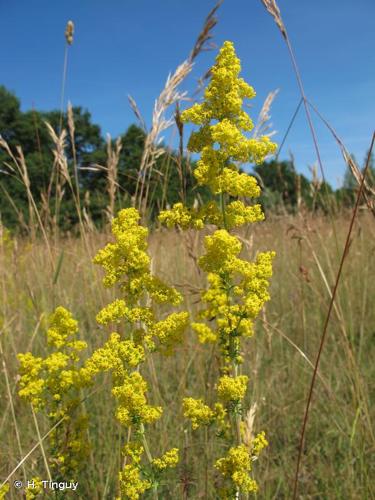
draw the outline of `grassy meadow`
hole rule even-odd
[[[353,176],[353,197],[361,188],[359,210],[332,202],[334,196],[313,171],[314,179],[305,190],[312,194],[306,204],[301,193],[301,176],[295,175],[295,205],[266,209],[266,219],[256,224],[241,223],[229,230],[242,245],[240,258],[253,263],[259,252],[276,251],[270,288],[271,301],[267,301],[254,323],[255,334],[241,343],[241,374],[249,376],[247,391],[233,424],[242,439],[238,417],[251,437],[264,430],[269,444],[258,459],[253,454],[252,475],[260,487],[254,499],[375,499],[375,307],[375,257],[374,189],[362,180],[361,171],[336,135],[336,141]],[[0,142],[26,201],[21,211],[8,195],[9,204],[20,224],[10,232],[0,220],[0,353],[2,369],[0,380],[0,484],[9,480],[9,492],[0,493],[0,499],[37,498],[23,487],[34,477],[48,479],[55,457],[47,454],[51,420],[43,411],[38,412],[19,396],[20,374],[19,353],[31,352],[35,356],[45,357],[48,350],[46,335],[50,315],[59,305],[69,310],[79,323],[78,338],[88,344],[82,355],[83,362],[106,342],[113,329],[96,321],[97,312],[119,297],[118,289],[103,287],[103,269],[93,263],[94,255],[113,239],[109,225],[120,208],[132,206],[140,210],[142,223],[147,227],[151,272],[181,293],[184,299],[173,311],[187,311],[193,319],[201,307],[200,293],[207,288],[207,276],[198,260],[204,253],[204,238],[218,227],[226,231],[226,201],[236,197],[229,189],[218,197],[224,224],[207,221],[200,230],[190,228],[183,232],[179,223],[168,229],[157,222],[156,212],[169,207],[168,187],[174,174],[174,194],[194,210],[207,203],[207,192],[191,190],[193,160],[187,155],[179,106],[184,96],[178,88],[190,72],[195,59],[211,39],[219,3],[209,15],[189,57],[168,80],[155,105],[151,128],[144,127],[144,147],[137,172],[132,172],[134,191],[128,193],[117,175],[122,142],[107,140],[105,165],[94,164],[93,171],[101,169],[99,191],[105,201],[105,209],[95,207],[106,223],[95,225],[89,209],[89,191],[81,192],[73,110],[69,106],[63,130],[63,110],[56,114],[60,127],[47,126],[53,153],[53,163],[48,190],[37,200],[29,176],[28,164],[20,148],[10,147],[3,137]],[[148,488],[140,498],[158,500],[234,498],[244,500],[252,496],[239,491],[231,497],[219,496],[220,476],[212,464],[227,451],[226,443],[216,437],[211,424],[194,430],[182,411],[183,398],[201,398],[213,409],[218,379],[224,371],[219,343],[200,344],[190,324],[171,356],[155,352],[136,368],[148,383],[147,401],[163,408],[163,417],[147,426],[147,438],[154,457],[174,447],[179,448],[179,464],[166,470],[156,488]],[[64,479],[78,481],[78,491],[43,492],[38,498],[120,499],[118,473],[124,466],[124,442],[129,442],[131,431],[116,420],[111,374],[103,370],[91,387],[79,388],[79,407],[90,417],[84,440],[91,446],[78,477]],[[319,154],[310,114],[313,110],[304,94],[302,80],[283,21],[274,0],[262,0],[288,45],[307,119]],[[303,444],[299,441],[309,390],[333,293],[334,299],[316,377]],[[270,94],[260,114],[252,140],[261,142],[269,131],[270,108],[275,95]],[[179,133],[179,151],[175,153],[161,145],[160,136],[173,125]],[[62,88],[62,103],[70,47],[75,27],[68,22]],[[172,310],[166,304],[152,305],[161,319]],[[64,211],[75,214],[75,225],[64,226]],[[129,328],[119,323],[115,331],[134,340]],[[144,123],[134,100],[129,101],[140,123]],[[293,492],[299,452],[298,494]],[[347,250],[337,290],[338,275],[345,245]],[[349,221],[354,222],[348,241]],[[23,482],[18,490],[12,482]],[[210,325],[217,317],[206,320]],[[167,118],[172,108],[173,119]]]
[[[267,221],[241,232],[248,257],[252,258],[258,249],[277,248],[270,300],[256,324],[256,335],[246,343],[244,370],[250,377],[249,400],[254,410],[254,426],[266,431],[270,444],[255,470],[261,489],[258,498],[289,498],[295,465],[302,417],[333,280],[337,271],[338,252],[346,235],[347,218],[343,214],[332,221],[320,216],[269,217]],[[301,498],[374,498],[374,432],[370,422],[374,417],[374,358],[375,312],[372,299],[375,295],[375,276],[372,264],[375,248],[375,231],[372,218],[365,212],[358,219],[337,298],[315,389],[302,460],[301,481]],[[92,255],[111,238],[109,234],[86,234],[86,240],[66,237],[51,247],[54,262],[61,261],[58,277],[48,267],[47,249],[42,241],[32,243],[22,237],[1,245],[2,336],[1,341],[3,362],[1,426],[1,473],[4,477],[36,443],[36,431],[30,407],[17,397],[17,367],[16,353],[30,350],[36,354],[43,353],[46,312],[61,304],[70,309],[79,320],[80,334],[92,350],[104,341],[106,333],[95,323],[95,315],[113,296],[100,285],[101,271],[91,263]],[[161,498],[212,498],[214,483],[209,465],[215,442],[208,433],[191,431],[181,414],[181,398],[194,394],[210,396],[217,372],[216,353],[210,346],[198,346],[193,334],[189,333],[175,356],[156,358],[146,369],[154,402],[162,402],[169,415],[152,430],[152,444],[156,449],[175,444],[183,451],[183,459],[168,486],[161,490]],[[116,449],[120,430],[113,418],[113,400],[107,388],[106,377],[84,403],[92,420],[89,431],[90,438],[95,444],[86,473],[80,479],[80,498],[112,498],[121,457],[120,449]],[[196,256],[201,252],[201,237],[198,233],[158,230],[151,233],[149,240],[153,266],[163,278],[183,291],[186,298],[182,307],[193,313],[197,306],[196,293],[205,283],[196,265]],[[17,477],[33,477],[42,466],[40,449],[36,449],[17,472]],[[41,433],[48,430],[41,419]]]

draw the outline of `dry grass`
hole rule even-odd
[[[271,292],[272,298],[257,325],[256,337],[247,343],[245,369],[251,378],[249,398],[254,412],[249,417],[249,428],[266,429],[271,445],[256,470],[262,489],[262,498],[289,498],[298,443],[298,437],[308,384],[311,378],[323,321],[326,314],[337,265],[332,229],[326,219],[307,217],[273,219],[251,229],[251,234],[241,233],[245,255],[252,259],[257,250],[277,248],[277,256]],[[370,498],[374,493],[371,477],[374,473],[373,449],[375,445],[371,423],[373,417],[374,367],[369,361],[374,354],[375,313],[370,301],[375,295],[375,276],[371,264],[375,250],[375,230],[369,215],[363,215],[357,223],[331,325],[317,383],[302,465],[300,489],[305,498]],[[98,271],[91,262],[91,257],[110,237],[105,234],[87,234],[89,253],[79,239],[67,238],[59,241],[58,248],[51,243],[51,251],[56,262],[62,250],[65,256],[55,285],[52,273],[45,269],[47,250],[42,241],[15,240],[13,250],[3,245],[1,249],[2,322],[1,336],[7,375],[1,382],[4,392],[11,396],[2,399],[2,416],[0,431],[3,440],[0,477],[6,477],[28,451],[37,444],[31,410],[16,396],[17,370],[16,353],[31,349],[35,354],[42,352],[46,313],[60,303],[71,309],[80,322],[82,336],[93,350],[102,343],[107,334],[95,324],[95,313],[114,296],[112,292],[102,288]],[[213,479],[208,465],[217,445],[209,434],[192,434],[187,425],[176,428],[176,422],[182,422],[180,402],[186,394],[211,398],[217,368],[215,352],[198,344],[190,331],[175,357],[155,359],[155,366],[145,367],[154,399],[168,409],[164,419],[158,423],[151,437],[155,449],[177,445],[182,448],[184,459],[178,474],[171,477],[171,487],[162,489],[161,498],[205,498],[213,498]],[[113,405],[108,389],[109,380],[103,378],[93,394],[88,397],[86,404],[92,418],[93,461],[80,481],[80,498],[86,498],[94,481],[97,486],[96,498],[112,498],[120,457],[120,429],[113,419],[111,409]],[[159,230],[150,235],[150,247],[154,268],[160,276],[179,287],[186,296],[185,306],[192,315],[197,309],[197,293],[204,284],[196,266],[195,257],[201,250],[202,235]],[[41,450],[38,446],[23,464],[28,478],[44,469]],[[335,221],[339,242],[345,239],[345,220],[343,216]],[[44,422],[40,421],[40,435],[48,432]],[[22,451],[17,444],[17,430]]]
[[[300,212],[299,216],[269,217],[266,222],[242,231],[239,236],[244,245],[243,256],[253,259],[257,251],[275,249],[277,253],[271,291],[272,297],[257,324],[255,337],[246,344],[244,371],[250,376],[249,411],[246,417],[246,439],[259,429],[266,431],[270,444],[261,461],[253,466],[261,488],[260,498],[291,498],[299,441],[300,426],[330,300],[333,320],[329,323],[325,348],[318,368],[312,409],[302,452],[299,488],[301,498],[375,498],[373,479],[375,475],[374,397],[375,313],[372,302],[375,295],[375,272],[372,264],[375,252],[375,227],[370,213],[364,213],[356,220],[335,302],[332,297],[340,256],[347,234],[347,215],[313,216]],[[58,305],[67,306],[79,320],[81,337],[88,342],[90,352],[102,344],[108,333],[94,322],[96,313],[114,298],[115,292],[102,288],[100,272],[92,263],[91,258],[110,238],[109,233],[96,231],[79,197],[78,174],[74,148],[74,115],[68,105],[68,131],[49,129],[54,145],[55,162],[49,190],[43,199],[47,208],[53,182],[58,196],[53,220],[46,209],[40,214],[31,192],[27,169],[21,147],[14,153],[1,138],[0,145],[10,156],[9,171],[24,184],[29,204],[29,226],[20,218],[20,225],[29,230],[29,236],[8,241],[0,224],[0,350],[3,374],[0,385],[5,395],[1,400],[0,437],[0,478],[28,478],[49,473],[43,443],[51,431],[17,396],[18,368],[16,353],[31,350],[36,354],[45,352],[44,337],[47,315]],[[171,472],[169,485],[161,485],[160,498],[215,498],[215,479],[210,465],[219,445],[208,430],[193,434],[181,414],[181,398],[192,395],[211,401],[218,369],[216,349],[199,345],[190,330],[176,355],[168,358],[157,357],[144,368],[153,401],[167,408],[165,418],[157,423],[151,435],[152,446],[161,451],[170,446],[179,446],[182,451],[182,461],[177,473]],[[132,97],[130,103],[146,135],[146,143],[140,167],[134,205],[146,213],[150,195],[150,180],[157,158],[166,152],[160,145],[161,136],[175,121],[180,135],[180,158],[176,163],[181,179],[181,198],[184,199],[183,128],[179,116],[179,101],[186,96],[178,90],[200,52],[210,47],[219,1],[207,18],[189,56],[168,79],[156,101],[149,130]],[[121,457],[122,430],[113,417],[113,401],[110,394],[108,377],[104,376],[84,403],[92,419],[89,436],[93,449],[84,477],[79,478],[79,498],[113,498]],[[182,307],[194,316],[199,306],[199,292],[206,283],[196,263],[202,249],[203,233],[154,230],[149,240],[153,268],[158,276],[180,289],[186,298]],[[274,0],[262,0],[288,45],[309,123],[310,108],[315,110],[331,131],[359,184],[364,180],[332,128],[306,98],[298,68],[278,6]],[[66,186],[71,190],[79,218],[80,234],[78,238],[60,235],[58,229],[59,206]],[[119,141],[113,146],[109,137],[107,144],[107,166],[95,166],[107,172],[108,220],[113,217],[118,189],[117,170],[121,146]],[[277,92],[272,92],[265,101],[254,134],[270,133],[270,107]],[[73,176],[69,172],[65,152],[67,132],[73,145]],[[73,34],[71,25],[66,40],[62,93],[63,102],[68,50]],[[366,181],[364,185],[367,206],[373,210],[374,188]],[[311,126],[320,168],[324,177],[314,130]],[[167,116],[172,106],[176,110],[173,119]],[[165,170],[164,186],[169,181]],[[12,488],[9,497],[17,498]]]

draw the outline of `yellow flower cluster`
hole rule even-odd
[[[86,435],[88,420],[86,415],[79,410],[79,390],[90,383],[90,379],[84,373],[78,364],[80,360],[80,351],[86,348],[86,343],[77,339],[78,327],[77,322],[68,310],[59,306],[51,316],[47,337],[48,345],[55,350],[44,358],[35,356],[31,353],[19,354],[20,370],[19,395],[32,404],[36,411],[45,410],[52,425],[63,418],[63,423],[49,434],[49,446],[51,450],[52,458],[51,468],[56,470],[62,475],[73,477],[84,463],[89,451]],[[68,440],[58,438],[62,432],[69,436]],[[30,489],[29,498],[33,494]]]
[[[222,403],[215,403],[213,410],[207,405],[203,403],[202,399],[195,399],[190,397],[190,398],[183,398],[183,413],[185,417],[191,419],[192,429],[195,430],[202,426],[209,426],[215,422],[220,432],[227,430],[228,425],[225,421],[227,415],[227,411]]]
[[[155,407],[147,404],[146,391],[147,393],[147,383],[140,374],[141,373],[135,371],[130,374],[125,376],[120,385],[113,387],[112,392],[118,403],[118,407],[116,412],[116,416],[120,423],[127,427],[134,425],[138,425],[152,422],[160,418],[163,410],[159,407]]]
[[[168,226],[178,225],[183,229],[202,229],[208,224],[215,224],[218,228],[204,239],[205,253],[199,260],[199,265],[207,274],[208,286],[201,296],[204,307],[197,316],[204,321],[191,323],[201,343],[218,342],[221,353],[221,376],[217,384],[217,396],[220,401],[212,410],[202,399],[185,398],[183,402],[184,415],[191,420],[193,430],[202,425],[216,424],[222,437],[228,439],[228,425],[232,427],[231,440],[236,442],[237,446],[231,447],[226,457],[216,461],[216,467],[224,476],[227,486],[222,492],[223,498],[235,498],[240,491],[246,492],[257,491],[256,483],[249,476],[251,460],[267,444],[263,433],[254,440],[252,453],[242,444],[241,429],[241,418],[248,377],[238,373],[243,360],[241,354],[241,339],[253,335],[253,322],[269,297],[268,290],[274,252],[264,252],[257,255],[255,262],[249,262],[240,258],[243,245],[238,237],[230,233],[232,229],[251,223],[262,221],[264,217],[260,204],[249,204],[248,199],[259,197],[260,189],[255,178],[239,170],[240,163],[262,163],[267,155],[275,152],[277,147],[268,137],[250,138],[245,134],[253,129],[252,120],[242,108],[244,98],[254,98],[255,90],[239,77],[241,65],[231,42],[225,42],[216,59],[216,63],[211,69],[211,79],[205,91],[203,102],[192,106],[181,114],[182,122],[192,122],[200,127],[190,135],[188,150],[201,154],[193,173],[198,183],[209,188],[214,199],[200,208],[189,208],[180,203],[160,214],[160,221]]]
[[[261,451],[269,444],[265,437],[265,432],[263,431],[257,435],[254,439],[252,443],[252,454],[254,457],[258,457]]]
[[[35,409],[41,409],[48,405],[50,398],[57,402],[61,401],[66,393],[72,388],[80,388],[83,382],[80,371],[75,364],[79,359],[79,352],[87,347],[87,342],[76,340],[76,335],[78,331],[77,321],[73,319],[71,313],[62,307],[58,307],[50,317],[50,327],[47,332],[47,338],[48,344],[57,349],[44,359],[40,357],[35,357],[32,353],[18,354],[21,375],[19,395],[32,403]]]
[[[159,220],[163,223],[170,228],[178,224],[182,229],[194,228],[195,229],[202,229],[204,226],[204,221],[202,217],[199,217],[199,214],[194,212],[190,209],[186,207],[181,203],[175,203],[172,208],[173,209],[161,211],[159,215]]]
[[[153,460],[153,465],[158,468],[156,469],[162,470],[175,467],[178,463],[179,459],[179,451],[177,448],[173,448],[165,453],[162,457]]]
[[[244,398],[247,387],[248,377],[243,375],[235,377],[225,375],[220,378],[218,383],[217,390],[219,398],[226,402],[236,402],[241,400]]]
[[[236,56],[232,42],[226,41],[220,51],[216,59],[216,63],[211,69],[212,78],[205,91],[203,104],[197,104],[183,113],[183,120],[192,122],[198,125],[203,125],[213,119],[220,121],[229,115],[233,115],[237,123],[241,123],[242,115],[241,110],[243,97],[252,98],[256,95],[254,89],[250,86],[242,79],[237,78],[241,70],[240,59]]]
[[[237,196],[252,198],[260,197],[260,188],[255,178],[245,173],[238,173],[236,169],[230,168],[226,165],[223,169],[220,175],[213,180],[212,187],[215,194],[218,194],[224,192],[234,197]]]
[[[202,425],[210,425],[213,421],[215,415],[209,406],[205,405],[201,399],[196,399],[189,397],[191,398],[183,398],[183,405],[184,417],[191,419],[192,428],[195,429]]]
[[[215,468],[217,468],[225,479],[229,480],[229,484],[222,492],[222,498],[235,498],[237,490],[244,493],[255,492],[258,490],[258,484],[249,475],[252,469],[251,466],[251,455],[245,445],[238,445],[240,446],[230,448],[226,457],[218,459],[215,464]]]
[[[275,152],[277,146],[266,136],[258,138],[248,138],[242,133],[253,129],[252,120],[242,108],[244,98],[254,98],[255,90],[239,77],[241,66],[232,42],[226,41],[221,49],[216,59],[216,63],[211,70],[211,80],[204,94],[204,101],[184,111],[181,116],[182,121],[195,123],[200,126],[199,130],[191,134],[187,148],[193,152],[200,152],[201,156],[194,171],[198,184],[208,186],[214,195],[220,194],[235,197],[254,198],[260,196],[260,189],[255,178],[249,174],[239,172],[236,163],[262,163],[267,155]],[[191,228],[202,229],[206,220],[201,211],[195,212],[179,203],[174,205],[172,209],[161,212],[159,219],[169,227],[177,225],[184,229]],[[260,207],[255,208],[236,203],[230,210],[232,215],[228,211],[228,219],[224,224],[227,229],[264,219]],[[224,222],[219,219],[216,224],[222,226]]]
[[[33,500],[33,499],[38,497],[38,495],[42,494],[43,490],[43,486],[42,481],[39,477],[34,477],[30,482],[30,486],[26,486],[25,492],[26,500]]]
[[[218,339],[217,334],[207,325],[203,323],[201,323],[193,322],[191,325],[193,330],[197,333],[200,343],[215,343]]]
[[[141,496],[146,491],[151,488],[152,484],[149,480],[142,479],[140,469],[138,464],[128,464],[124,466],[124,468],[119,474],[119,480],[121,495],[123,495],[119,497],[115,500],[121,500],[125,498],[129,500],[138,500]]]
[[[86,362],[81,371],[81,375],[85,380],[89,381],[97,374],[101,372],[112,371],[115,381],[121,381],[127,375],[128,370],[139,365],[145,358],[144,348],[140,345],[136,344],[130,339],[122,340],[118,333],[112,333],[109,339],[102,347],[98,348]]]
[[[157,459],[152,459],[146,443],[145,426],[161,418],[162,408],[150,405],[147,396],[148,386],[140,372],[140,366],[144,361],[149,352],[157,350],[165,354],[171,354],[176,345],[182,342],[184,332],[189,323],[188,314],[184,312],[171,313],[159,321],[153,304],[167,304],[178,305],[183,297],[173,288],[168,286],[150,272],[150,258],[147,252],[147,230],[139,225],[139,215],[137,210],[130,208],[120,211],[112,223],[112,230],[115,240],[97,253],[93,261],[101,265],[106,273],[103,282],[105,286],[119,285],[122,297],[105,306],[96,316],[98,324],[114,326],[119,323],[125,324],[125,334],[111,333],[109,340],[92,354],[82,370],[83,377],[88,380],[100,372],[110,371],[112,375],[112,393],[117,402],[116,419],[134,435],[124,450],[125,455],[131,459],[131,463],[127,463],[119,475],[121,498],[138,499],[146,491],[158,483],[160,474],[169,467],[175,466],[178,461],[178,449],[173,449]],[[148,470],[142,463],[142,457],[146,450],[149,466]]]
[[[175,346],[182,343],[184,333],[189,324],[189,316],[187,312],[181,312],[168,315],[165,319],[155,323],[154,325],[150,327],[149,331],[154,337],[158,339],[160,346],[160,350],[167,354],[172,354]]]
[[[209,327],[203,323],[194,323],[193,328],[197,331],[200,341],[207,342],[219,339],[224,356],[239,360],[238,348],[241,336],[247,337],[253,335],[253,321],[259,313],[264,304],[269,298],[268,288],[270,278],[272,274],[272,262],[275,252],[267,252],[259,253],[255,262],[248,262],[237,257],[242,249],[242,243],[225,229],[220,229],[205,238],[206,254],[199,259],[200,266],[208,273],[209,288],[202,294],[202,301],[206,304],[206,308],[200,311],[200,318],[210,320],[215,318],[216,328]]]
[[[10,486],[9,488],[9,483],[5,483],[4,485],[0,487],[0,500],[4,500],[5,499],[5,495],[9,492]]]
[[[146,491],[152,487],[152,482],[142,478],[141,458],[145,448],[139,443],[131,442],[124,446],[124,455],[131,460],[131,464],[126,464],[123,469],[119,474],[119,481],[121,494],[122,495],[115,500],[120,500],[124,498],[131,500],[138,500],[143,494]]]
[[[140,217],[138,212],[135,208],[122,209],[112,221],[112,232],[116,239],[116,243],[110,243],[98,252],[94,259],[94,263],[101,265],[106,272],[103,282],[105,286],[110,287],[118,283],[127,299],[128,305],[133,305],[147,292],[153,300],[159,303],[169,303],[176,305],[180,303],[182,299],[181,295],[174,289],[167,286],[150,273],[150,258],[146,251],[148,230],[137,223]],[[114,309],[115,318],[117,319]]]

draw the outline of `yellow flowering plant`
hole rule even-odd
[[[183,112],[181,116],[182,121],[198,125],[199,129],[191,134],[188,144],[189,151],[201,154],[193,173],[198,184],[209,188],[212,195],[211,201],[200,207],[189,208],[178,202],[169,210],[162,211],[159,217],[160,221],[169,227],[178,225],[183,229],[202,229],[208,224],[213,224],[218,228],[204,239],[205,254],[199,258],[199,265],[207,274],[208,287],[201,295],[203,306],[192,325],[201,343],[218,343],[221,355],[221,375],[216,386],[217,402],[212,409],[201,399],[185,398],[183,402],[184,415],[191,420],[192,428],[216,425],[217,435],[224,438],[228,450],[224,457],[218,458],[214,466],[222,478],[221,498],[238,498],[241,493],[255,492],[259,486],[250,475],[253,462],[267,442],[262,432],[249,443],[244,442],[243,429],[244,401],[249,377],[240,374],[242,361],[241,344],[244,339],[253,336],[253,322],[269,297],[268,290],[274,252],[259,252],[253,263],[239,258],[243,245],[239,238],[230,231],[245,224],[263,221],[264,215],[260,205],[246,203],[261,194],[256,178],[239,170],[239,165],[246,162],[261,163],[267,155],[275,152],[276,146],[268,137],[248,138],[245,134],[253,129],[252,120],[242,108],[244,98],[253,98],[256,92],[239,75],[241,67],[232,42],[227,41],[223,45],[211,70],[211,79],[204,93],[204,100]]]
[[[82,371],[88,381],[101,372],[112,372],[112,392],[117,404],[116,417],[120,424],[127,429],[128,438],[123,448],[124,458],[124,465],[119,475],[119,498],[137,500],[147,491],[151,489],[156,499],[161,475],[169,468],[175,467],[178,462],[178,448],[173,448],[157,459],[152,456],[147,440],[146,426],[158,420],[162,414],[162,408],[149,403],[147,382],[140,373],[141,367],[147,356],[156,351],[168,355],[172,353],[175,346],[181,342],[189,320],[187,312],[174,312],[161,319],[157,317],[156,304],[178,305],[182,299],[181,295],[173,288],[166,285],[150,272],[150,258],[147,252],[147,240],[148,230],[139,224],[140,215],[135,208],[122,209],[112,223],[112,232],[116,241],[99,250],[93,261],[104,268],[105,272],[103,282],[106,287],[118,286],[121,296],[105,307],[97,314],[97,322],[110,328],[110,336],[103,346],[96,350],[86,363]],[[112,331],[120,322],[125,326],[121,335]]]
[[[44,358],[35,356],[30,352],[18,355],[20,366],[19,396],[31,404],[35,412],[43,412],[47,415],[51,431],[48,436],[49,452],[49,467],[55,481],[75,481],[89,454],[89,447],[87,437],[88,418],[81,405],[80,390],[89,384],[81,370],[81,352],[87,348],[86,342],[77,339],[78,327],[77,322],[69,311],[62,307],[58,307],[50,317],[47,333],[47,343],[50,353]],[[26,492],[28,498],[34,498],[42,492],[37,489],[31,489]]]

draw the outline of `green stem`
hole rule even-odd
[[[142,441],[147,458],[150,464],[152,464],[153,460],[148,444],[145,434],[145,430],[142,422],[140,425],[140,430],[142,438]],[[153,483],[152,487],[153,495],[154,500],[158,500],[158,487],[157,483]]]

